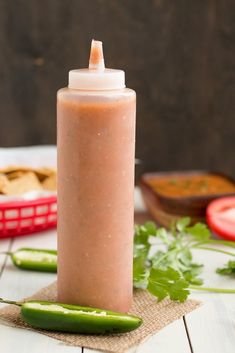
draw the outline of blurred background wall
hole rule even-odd
[[[30,0],[0,0],[0,147],[56,143],[56,91],[67,84],[67,74],[69,69],[88,66],[90,39],[103,40],[107,67],[125,69],[128,86],[135,89],[138,95],[137,131],[137,147],[136,156],[144,162],[138,168],[138,176],[142,171],[200,168],[208,168],[227,172],[235,176],[235,5],[235,1],[231,0],[144,0]]]

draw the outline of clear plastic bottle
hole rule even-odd
[[[104,69],[102,42],[92,41],[89,69],[74,70],[69,73],[69,87],[58,91],[57,100],[57,130],[58,166],[58,301],[90,306],[125,312],[129,309],[132,301],[132,266],[133,260],[134,172],[136,96],[134,91],[125,87],[125,80],[124,71]]]

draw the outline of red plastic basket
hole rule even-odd
[[[50,197],[27,201],[22,201],[6,202],[0,203],[0,238],[13,237],[21,235],[24,235],[49,229],[50,228],[56,227],[57,221],[57,196],[50,196]]]

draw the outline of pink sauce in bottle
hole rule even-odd
[[[58,301],[63,302],[84,305],[125,312],[129,310],[132,300],[133,225],[134,205],[133,199],[134,185],[135,125],[136,97],[134,90],[125,88],[125,76],[123,71],[117,70],[105,69],[101,42],[92,41],[89,69],[74,70],[69,72],[69,87],[58,91],[57,100],[58,192]]]

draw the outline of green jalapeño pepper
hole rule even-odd
[[[11,253],[7,253],[10,255],[14,265],[22,269],[38,271],[47,272],[57,272],[57,251],[53,250],[39,249],[25,248],[21,248]]]
[[[99,309],[51,302],[43,301],[35,301],[17,302],[0,299],[0,302],[17,305],[21,307],[21,315],[25,322],[34,327],[48,330],[52,330],[65,332],[89,334],[125,333],[137,329],[142,323],[142,319],[138,317],[131,315]]]

